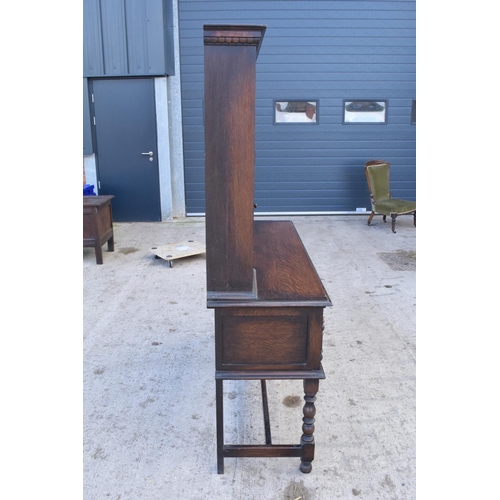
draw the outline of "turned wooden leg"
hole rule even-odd
[[[376,212],[372,211],[369,217],[367,224],[370,225],[371,222],[375,214],[375,213]]]
[[[217,474],[224,474],[224,457],[223,453],[224,439],[223,407],[223,380],[217,378],[216,383],[216,417],[217,425],[216,423],[217,435]]]
[[[395,228],[395,226],[397,214],[391,214],[392,224],[392,232],[395,233],[396,233]]]
[[[303,427],[302,425],[303,434],[301,440],[301,461],[300,470],[304,473],[310,473],[312,469],[312,462],[314,458],[314,451],[315,445],[313,433],[314,433],[315,425],[314,427],[316,409],[314,404],[319,386],[319,379],[304,379],[304,390],[305,394],[304,399],[306,402],[303,408]]]

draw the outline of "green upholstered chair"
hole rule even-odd
[[[391,197],[389,182],[389,177],[390,163],[382,160],[371,160],[365,164],[365,170],[372,207],[372,211],[368,220],[368,226],[376,213],[383,215],[384,223],[388,214],[392,220],[392,232],[395,233],[395,224],[397,215],[409,214],[413,214],[414,224],[416,227],[416,202]]]

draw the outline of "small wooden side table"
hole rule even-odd
[[[93,247],[95,250],[97,264],[103,264],[102,246],[107,242],[107,251],[114,251],[113,222],[112,215],[111,200],[115,197],[112,195],[101,195],[97,196],[83,196],[83,247]]]

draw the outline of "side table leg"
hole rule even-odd
[[[224,441],[224,433],[223,410],[223,379],[216,379],[216,422],[217,444],[217,474],[224,474],[224,457],[223,453]]]
[[[303,383],[304,387],[305,397],[304,395],[305,404],[303,408],[303,427],[302,425],[303,434],[301,440],[301,461],[300,470],[304,473],[310,473],[312,469],[312,462],[314,458],[314,452],[315,444],[313,435],[315,428],[314,423],[316,410],[314,402],[316,401],[316,394],[319,388],[319,379],[305,379]]]
[[[107,251],[109,252],[113,252],[114,250],[114,236],[111,236],[107,243]]]
[[[102,248],[100,244],[99,238],[97,238],[95,246],[96,263],[99,264],[103,264],[103,259]]]

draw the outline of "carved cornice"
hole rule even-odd
[[[260,38],[248,37],[227,37],[206,36],[204,39],[204,45],[216,45],[220,44],[229,45],[258,45]]]
[[[246,46],[255,46],[258,54],[266,28],[266,26],[246,25],[204,25],[204,45]]]

